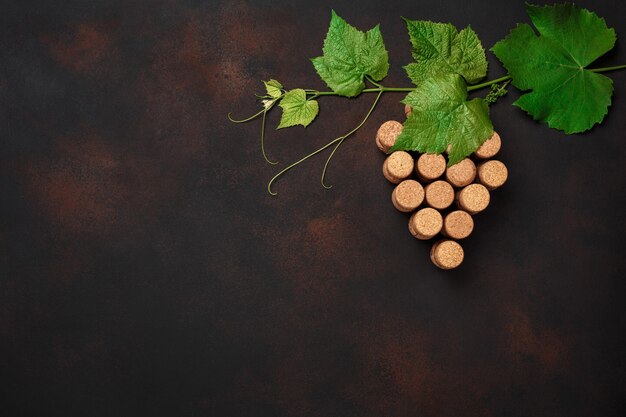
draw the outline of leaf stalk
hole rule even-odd
[[[589,71],[594,72],[604,72],[611,71],[615,70],[626,69],[626,65],[621,65],[617,66],[608,67],[593,69],[589,69]]]

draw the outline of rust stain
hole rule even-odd
[[[320,217],[309,220],[306,227],[306,236],[310,251],[315,249],[317,255],[334,257],[341,253],[342,249],[345,248],[348,243],[345,238],[345,228],[343,215],[339,213],[329,217]]]
[[[78,137],[73,136],[60,138],[56,142],[57,148],[61,155],[63,160],[77,165],[77,167],[91,171],[110,171],[120,166],[120,155],[115,155],[111,145],[106,143],[105,139],[93,133],[90,132]]]
[[[119,219],[116,215],[115,205],[124,199],[127,193],[116,181],[109,178],[99,178],[91,174],[83,175],[67,167],[56,170],[52,170],[42,164],[31,164],[28,169],[28,176],[36,198],[43,209],[50,217],[51,221],[64,228],[75,232],[90,231],[109,227]]]
[[[417,403],[424,401],[428,390],[428,384],[432,377],[432,371],[428,363],[427,353],[424,352],[425,344],[415,331],[413,325],[404,329],[403,333],[394,336],[386,335],[378,342],[371,343],[368,358],[370,366],[370,371],[382,376],[387,375],[388,383],[397,390],[398,395],[408,395]]]
[[[142,154],[120,149],[118,144],[83,127],[70,136],[57,138],[54,155],[48,158],[33,158],[26,164],[24,176],[27,195],[33,200],[40,213],[48,218],[52,224],[71,234],[85,234],[108,235],[121,232],[128,233],[141,227],[144,222],[155,217],[159,206],[157,202],[171,197],[177,193],[175,181],[154,161]]]
[[[53,58],[63,67],[75,73],[84,74],[92,71],[114,57],[117,53],[110,36],[110,29],[99,23],[89,22],[81,22],[74,26],[69,28],[68,32],[63,34],[56,34],[45,35],[41,37],[42,42],[47,45]]]
[[[301,219],[305,227],[298,228],[287,235],[283,235],[276,243],[281,249],[274,253],[279,257],[275,260],[282,270],[290,271],[287,276],[290,277],[293,288],[303,302],[316,304],[323,311],[326,304],[330,303],[338,296],[346,282],[340,283],[336,277],[343,276],[342,272],[350,268],[342,260],[345,249],[349,243],[346,237],[346,228],[344,215],[336,214],[309,219]],[[307,269],[305,274],[302,269],[303,265]]]
[[[165,37],[157,42],[154,48],[154,61],[141,74],[135,88],[135,94],[143,103],[143,111],[139,113],[138,123],[142,134],[142,139],[148,142],[151,147],[162,153],[164,159],[175,166],[184,166],[191,159],[205,157],[209,149],[208,143],[213,130],[206,113],[211,110],[207,100],[207,78],[212,71],[210,55],[207,45],[209,41],[203,38],[202,25],[194,18],[175,28]]]
[[[348,330],[348,335],[358,342],[361,360],[360,375],[346,389],[346,395],[362,410],[367,410],[366,416],[386,415],[402,415],[409,409],[421,413],[428,408],[432,392],[432,386],[436,378],[437,369],[432,369],[431,344],[427,330],[417,323],[368,305],[365,310],[372,319],[372,323],[362,323],[363,327]]]
[[[566,346],[556,332],[548,328],[539,328],[533,325],[528,314],[519,308],[515,308],[510,312],[510,316],[506,328],[507,345],[508,351],[515,358],[530,357],[536,359],[542,367],[548,370],[554,370],[559,368],[564,363],[566,352]]]

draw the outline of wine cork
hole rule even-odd
[[[435,243],[432,247],[430,255],[432,262],[438,267],[445,270],[457,268],[463,261],[464,257],[464,252],[462,247],[459,243],[452,240],[442,240]]]
[[[455,197],[453,188],[450,184],[443,180],[439,180],[425,186],[425,199],[427,204],[433,208],[441,210],[447,208],[453,203]]]
[[[489,205],[490,199],[489,191],[481,184],[476,183],[466,186],[457,193],[457,201],[460,208],[471,214],[476,214],[484,210]]]
[[[437,210],[427,207],[417,211],[409,218],[409,222],[408,224],[409,230],[414,237],[421,240],[427,240],[436,236],[441,230],[443,223],[442,215]]]
[[[440,177],[446,171],[446,159],[440,154],[431,154],[425,153],[419,157],[415,165],[415,171],[420,179],[426,182],[432,181]]]
[[[446,215],[443,221],[442,234],[447,237],[455,239],[463,239],[467,237],[472,233],[474,226],[473,218],[467,212],[460,210],[455,210]]]
[[[478,180],[489,190],[493,190],[503,185],[506,181],[508,177],[508,171],[505,165],[501,161],[495,160],[490,160],[479,165],[478,170]]]
[[[405,113],[406,118],[407,117],[411,114],[412,110],[412,108],[407,104],[406,104],[404,109]]]
[[[400,212],[410,212],[416,209],[420,205],[422,204],[424,197],[424,190],[420,183],[411,179],[403,181],[394,188],[391,198],[393,204]]]
[[[387,153],[392,146],[394,145],[397,138],[400,134],[403,127],[402,123],[392,120],[383,123],[379,128],[376,135],[376,145],[382,152]]]
[[[492,158],[500,151],[501,147],[501,139],[498,133],[494,131],[493,135],[482,144],[474,153],[477,158],[484,159]]]
[[[386,158],[383,164],[383,174],[391,183],[398,184],[403,180],[409,177],[413,169],[414,161],[409,153],[402,151],[394,152]]]
[[[465,158],[459,162],[454,165],[447,167],[446,172],[446,178],[448,182],[452,185],[456,187],[463,187],[473,182],[475,178],[477,169],[473,161],[469,158]]]

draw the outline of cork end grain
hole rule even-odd
[[[403,151],[394,152],[386,158],[383,164],[383,174],[391,183],[398,184],[403,180],[409,177],[412,173],[414,162],[410,154]]]
[[[498,133],[494,131],[492,137],[488,139],[475,151],[474,155],[478,158],[482,159],[486,159],[494,157],[501,149],[501,139]]]
[[[502,186],[506,181],[508,177],[508,171],[505,165],[501,161],[495,160],[490,160],[479,165],[478,174],[479,181],[489,190],[493,190]]]
[[[429,184],[425,188],[425,200],[428,205],[436,209],[442,210],[450,206],[453,202],[455,197],[453,188],[447,181],[439,180]]]
[[[387,153],[392,146],[394,145],[397,138],[402,131],[403,125],[397,121],[391,120],[383,123],[379,128],[376,135],[376,145],[382,152]]]
[[[442,154],[431,154],[425,153],[419,157],[415,165],[415,170],[419,178],[425,181],[432,181],[442,176],[446,169],[446,161]]]
[[[446,177],[447,181],[451,184],[456,187],[463,187],[473,182],[476,176],[477,170],[476,166],[472,160],[467,157],[456,164],[451,166],[446,169]]]
[[[474,183],[467,186],[460,190],[457,194],[458,205],[464,210],[471,214],[476,214],[486,209],[490,201],[490,194],[486,187],[481,184]]]
[[[440,232],[443,225],[443,219],[440,213],[436,210],[432,208],[427,207],[417,211],[410,217],[408,227],[412,235],[418,239],[423,240],[427,240],[433,238]]]
[[[463,262],[464,256],[464,252],[462,247],[459,243],[452,240],[441,240],[434,244],[431,250],[431,261],[439,268],[446,270],[457,268]]]
[[[410,212],[414,210],[423,203],[424,195],[424,190],[420,183],[414,180],[409,179],[403,181],[394,188],[391,198],[393,204],[400,212]]]
[[[443,222],[442,234],[450,238],[457,239],[463,239],[467,237],[472,233],[474,226],[474,221],[470,214],[461,210],[456,210],[446,215]]]

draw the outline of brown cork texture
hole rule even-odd
[[[446,161],[442,154],[430,154],[427,153],[420,155],[415,164],[415,171],[419,179],[425,182],[430,182],[442,176],[446,169]]]
[[[392,146],[394,145],[397,138],[402,131],[403,125],[399,122],[394,120],[390,120],[383,123],[379,128],[376,134],[376,145],[382,152],[387,153]]]
[[[446,168],[446,179],[449,183],[455,187],[463,187],[473,182],[476,176],[477,169],[474,163],[471,159],[465,158],[456,164]]]
[[[455,196],[453,188],[447,181],[439,180],[425,186],[425,200],[428,205],[436,209],[443,210],[450,206],[454,201]]]
[[[443,222],[442,233],[445,236],[454,239],[463,239],[469,236],[472,232],[474,228],[474,222],[472,216],[464,210],[455,210],[446,215]]]
[[[409,177],[413,170],[414,163],[413,159],[409,153],[402,151],[394,152],[386,158],[383,164],[383,174],[391,183],[398,184],[404,179]]]
[[[459,207],[471,214],[476,214],[486,209],[490,201],[490,194],[486,187],[481,184],[476,183],[466,186],[457,193],[456,197]]]
[[[504,185],[508,178],[508,169],[503,162],[496,160],[490,160],[480,164],[478,168],[478,178],[481,184],[482,184],[489,190],[494,190]]]
[[[391,198],[393,204],[400,212],[411,212],[421,205],[424,199],[424,190],[420,183],[414,180],[409,179],[403,181],[394,188]]]
[[[443,219],[441,214],[436,210],[427,206],[417,211],[410,217],[408,225],[410,233],[419,240],[427,240],[433,238],[440,232],[443,225]]]
[[[464,252],[462,247],[458,242],[451,240],[442,240],[433,244],[430,255],[432,262],[438,267],[445,270],[453,269],[460,266],[464,259]]]
[[[494,131],[492,137],[488,139],[476,150],[474,154],[477,158],[482,159],[487,159],[492,158],[500,151],[501,147],[501,139],[498,133]]]

